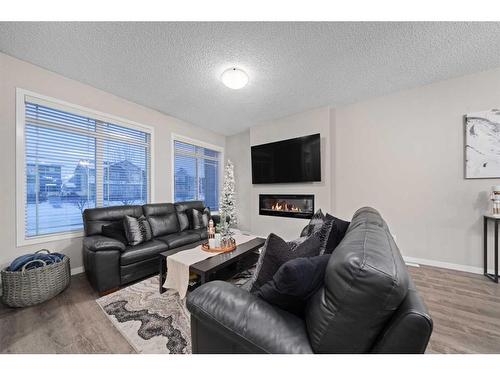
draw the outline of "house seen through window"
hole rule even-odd
[[[82,230],[82,213],[87,208],[118,205],[143,204],[148,202],[150,187],[150,133],[72,113],[42,105],[26,100],[25,105],[25,171],[26,177],[25,196],[25,238]]]
[[[212,211],[217,211],[219,204],[219,181],[220,159],[220,152],[211,149],[180,141],[174,140],[174,201],[202,200]]]

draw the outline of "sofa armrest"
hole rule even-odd
[[[115,239],[100,235],[94,235],[92,236],[84,237],[83,242],[83,246],[89,250],[95,252],[100,251],[115,250],[124,251],[126,247],[123,243]]]
[[[187,296],[187,307],[191,313],[193,352],[204,353],[225,353],[234,352],[237,347],[239,352],[276,353],[312,353],[304,321],[298,317],[271,305],[246,291],[231,284],[221,281],[213,281],[198,288]],[[218,342],[214,349],[214,340]],[[193,324],[198,327],[195,331]]]
[[[410,286],[406,297],[397,310],[380,335],[374,347],[371,351],[374,353],[391,354],[407,354],[424,353],[426,349],[433,330],[433,322],[422,299],[419,295],[412,281],[410,281]]]

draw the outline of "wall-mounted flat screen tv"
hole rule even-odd
[[[252,184],[259,184],[307,182],[321,181],[320,133],[271,143],[251,146],[252,171]]]

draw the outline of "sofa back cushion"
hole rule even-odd
[[[180,227],[180,231],[182,231],[194,228],[192,210],[195,209],[202,212],[205,208],[203,201],[186,201],[184,202],[177,202],[174,204],[177,214]]]
[[[84,211],[83,216],[84,231],[86,236],[102,234],[102,226],[111,224],[117,221],[122,221],[126,215],[137,218],[143,214],[142,206],[136,205],[130,205],[126,206],[117,206],[97,208],[87,209]]]
[[[385,222],[377,211],[371,208],[362,208],[356,212],[343,239],[331,256],[325,272],[324,286],[311,298],[306,309],[306,323],[313,350],[318,353],[364,353],[370,350],[379,334],[407,294],[409,279],[405,264]]]
[[[156,204],[147,204],[143,206],[144,213],[148,220],[150,224],[152,231],[153,237],[156,237],[178,232],[180,230],[179,223],[174,204],[170,203],[160,203]]]
[[[120,220],[114,222],[110,224],[104,225],[102,227],[102,235],[106,236],[107,237],[115,239],[121,242],[125,245],[128,245],[128,241],[126,235],[124,227],[125,226],[124,221],[126,220]]]

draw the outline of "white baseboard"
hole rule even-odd
[[[79,267],[71,268],[71,275],[76,275],[84,272],[84,267],[82,266]]]
[[[457,264],[439,261],[419,258],[403,256],[403,259],[408,263],[412,263],[442,268],[454,270],[471,273],[478,274],[483,274],[483,267],[477,267]],[[488,272],[493,273],[493,270],[488,270]]]
[[[416,263],[405,262],[406,265],[412,267],[419,268],[420,266],[420,264]]]

